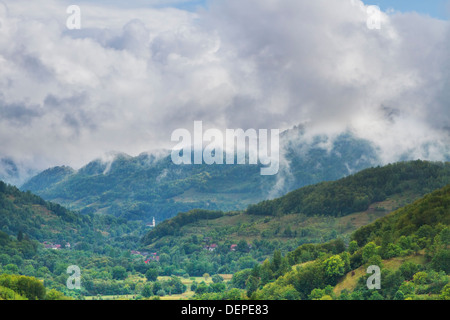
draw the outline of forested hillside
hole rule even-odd
[[[285,132],[281,135],[282,155],[280,171],[277,176],[260,176],[260,165],[174,165],[168,152],[158,156],[144,153],[134,158],[124,154],[113,154],[109,160],[95,160],[77,171],[67,167],[58,167],[49,169],[37,175],[20,188],[25,191],[29,190],[47,200],[55,202],[83,213],[107,213],[128,219],[145,220],[151,221],[154,216],[158,223],[179,213],[198,208],[202,209],[227,211],[244,209],[250,204],[266,199],[282,195],[297,188],[322,181],[335,180],[378,163],[377,152],[369,142],[356,138],[349,134],[343,134],[332,140],[321,135],[310,139],[305,138],[303,129],[297,128]]]
[[[13,186],[7,185],[0,180],[0,230],[10,235],[25,237],[30,240],[35,240],[39,242],[60,243],[58,244],[68,243],[86,248],[96,248],[103,251],[101,247],[107,244],[114,245],[120,248],[131,247],[137,241],[145,228],[144,224],[137,222],[129,222],[109,216],[89,215],[83,215],[66,209],[58,204],[48,202],[29,192],[23,192]]]
[[[246,290],[246,296],[255,299],[265,299],[355,300],[450,299],[450,184],[401,209],[353,233],[351,242],[346,246],[343,241],[338,240],[318,245],[308,244],[301,246],[283,257],[277,250],[271,259],[251,269],[234,274],[233,281],[236,287]],[[368,289],[366,281],[370,274],[366,272],[367,267],[372,265],[379,266],[381,270],[381,289]],[[210,292],[197,295],[197,299],[220,299],[226,296],[228,292],[216,293]]]
[[[295,239],[296,241],[315,242],[325,241],[353,231],[360,226],[359,221],[363,220],[368,223],[367,219],[376,219],[432,191],[450,183],[450,163],[414,161],[393,164],[383,167],[367,169],[337,181],[320,183],[315,185],[303,187],[277,199],[265,201],[249,206],[246,210],[238,212],[203,212],[204,221],[197,210],[188,214],[184,213],[160,224],[143,238],[143,244],[154,244],[163,238],[165,243],[171,240],[170,236],[183,237],[198,233],[211,237],[215,242],[228,237],[242,239]]]
[[[366,210],[371,203],[382,201],[394,194],[408,192],[421,195],[425,194],[450,183],[450,163],[436,163],[417,160],[417,161],[396,163],[381,167],[367,169],[337,181],[325,182],[295,190],[280,198],[273,200],[264,201],[258,204],[249,206],[245,213],[255,215],[283,215],[293,213],[302,213],[308,215],[342,216],[354,212]]]

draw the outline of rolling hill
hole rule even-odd
[[[83,215],[69,210],[57,204],[45,200],[29,192],[23,192],[15,187],[0,181],[0,231],[7,235],[16,237],[20,235],[32,241],[63,244],[64,243],[79,244],[80,248],[100,248],[108,244],[122,248],[128,245],[133,246],[139,239],[145,229],[144,225],[109,216]]]
[[[329,300],[333,299],[350,300],[376,300],[433,299],[449,299],[448,293],[450,266],[450,184],[366,226],[360,228],[352,234],[349,247],[337,246],[332,242],[316,246],[305,245],[288,254],[285,258],[293,268],[286,270],[278,279],[264,283],[252,293],[254,299],[277,299],[277,293],[289,291],[290,295],[300,299]],[[366,270],[369,265],[375,265],[381,268],[381,287],[377,290],[370,290],[365,283],[369,275]]]
[[[339,235],[348,235],[359,227],[369,223],[429,193],[450,183],[450,163],[437,163],[422,161],[412,161],[393,164],[382,167],[367,169],[336,181],[321,183],[301,188],[276,199],[265,201],[249,206],[246,210],[226,212],[199,210],[183,213],[158,225],[143,238],[142,244],[157,247],[164,244],[176,243],[193,235],[202,235],[218,242],[229,239],[236,242],[243,239],[248,241],[265,239],[286,241],[293,240],[301,243],[312,242],[323,242],[335,238]]]

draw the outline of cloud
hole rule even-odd
[[[192,128],[194,120],[202,120],[205,126],[217,128],[273,128],[286,129],[298,124],[305,124],[311,136],[318,133],[332,135],[348,130],[360,137],[371,140],[380,148],[382,161],[389,162],[404,158],[448,159],[450,154],[449,69],[450,39],[449,22],[412,13],[381,14],[381,30],[367,29],[367,13],[362,2],[325,0],[309,1],[285,0],[281,3],[273,0],[218,0],[209,2],[207,7],[193,12],[162,6],[158,0],[145,7],[139,2],[124,7],[108,2],[80,2],[82,30],[68,30],[65,25],[67,1],[27,2],[19,0],[0,3],[0,147],[3,155],[26,162],[39,169],[62,164],[78,167],[111,150],[118,150],[134,155],[152,149],[171,147],[170,134],[177,128]],[[175,1],[173,5],[182,5],[186,1]]]

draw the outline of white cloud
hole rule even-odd
[[[359,1],[319,0],[315,1],[233,0],[210,1],[208,9],[191,12],[170,8],[119,7],[100,2],[81,2],[82,30],[66,30],[68,1],[17,1],[0,2],[0,155],[27,161],[42,169],[48,166],[64,164],[78,167],[110,150],[118,150],[135,155],[147,150],[171,146],[170,135],[175,128],[191,128],[194,120],[202,120],[205,126],[220,128],[288,128],[299,123],[307,123],[311,133],[324,132],[331,134],[348,129],[380,145],[385,162],[395,161],[408,152],[413,157],[441,160],[449,150],[449,23],[414,14],[382,15],[381,30],[369,30],[366,26],[367,16]]]

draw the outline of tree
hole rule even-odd
[[[152,282],[157,280],[159,274],[157,269],[155,268],[149,268],[145,274],[145,278],[146,276],[147,281],[151,281]]]
[[[232,283],[235,288],[244,289],[246,288],[246,283],[252,271],[252,269],[244,269],[246,270],[242,270],[235,273],[232,278]]]
[[[373,242],[371,242],[367,244],[363,247],[362,256],[362,258],[364,263],[367,263],[369,259],[373,256],[377,254],[377,248],[375,243]]]
[[[3,271],[6,273],[13,274],[17,274],[19,273],[19,269],[17,265],[15,264],[9,264],[3,267]]]
[[[236,248],[238,252],[243,252],[241,253],[248,252],[248,245],[246,241],[244,240],[240,240],[237,245],[237,248]]]
[[[124,267],[120,266],[114,266],[112,270],[112,275],[113,279],[119,280],[123,280],[127,278],[128,275],[126,270]]]
[[[399,291],[403,293],[406,296],[413,295],[415,292],[415,287],[413,283],[408,281],[404,281],[399,288]]]
[[[325,275],[326,275],[329,281],[329,283],[335,283],[336,280],[341,277],[345,274],[345,263],[339,255],[335,255],[331,257],[324,261],[323,266],[325,271]]]
[[[443,289],[441,293],[440,298],[444,300],[450,300],[450,284],[447,284]]]
[[[409,280],[413,278],[414,274],[418,272],[420,267],[419,265],[409,261],[404,263],[400,266],[399,271],[404,278]]]
[[[271,268],[273,273],[276,274],[279,270],[281,266],[282,260],[282,258],[281,251],[277,249],[277,250],[274,251],[273,257],[271,261]]]
[[[72,298],[67,297],[62,293],[54,289],[50,289],[52,290],[47,291],[45,298],[45,300],[68,300]]]
[[[445,245],[450,245],[450,227],[446,227],[440,232],[440,236],[441,242]]]
[[[434,269],[438,271],[445,271],[448,275],[450,272],[450,250],[446,249],[442,249],[437,252],[433,258],[431,263]]]
[[[43,284],[37,279],[33,277],[22,276],[16,275],[10,275],[4,274],[0,276],[0,286],[6,287],[10,289],[31,300],[43,300],[46,294],[46,290]]]
[[[311,300],[319,300],[325,295],[324,290],[316,288],[317,289],[313,289],[308,297]]]
[[[405,298],[405,296],[403,292],[399,290],[398,290],[395,295],[394,298],[394,300],[404,300]]]
[[[373,291],[370,296],[368,300],[384,300],[383,296],[377,291]]]
[[[267,258],[263,263],[260,269],[260,277],[261,285],[263,285],[263,286],[273,280],[274,276],[273,272],[270,266],[270,262]]]
[[[246,283],[247,296],[250,297],[259,287],[259,282],[260,284],[259,278],[253,275],[251,275],[248,279]]]
[[[428,279],[428,274],[426,272],[422,271],[421,272],[417,272],[413,277],[413,280],[414,284],[419,285],[423,285],[427,283]]]
[[[195,293],[198,295],[200,295],[208,292],[208,287],[205,282],[202,281],[199,285],[198,284],[195,290]]]
[[[159,281],[155,281],[157,282],[154,282],[152,287],[153,291],[153,294],[156,295],[157,295],[158,291],[160,291],[162,288],[162,286],[160,282]]]
[[[377,266],[381,268],[383,267],[382,258],[378,255],[373,255],[368,259],[367,264],[371,266]]]
[[[143,290],[142,288],[141,294],[143,297],[148,298],[152,296],[153,294],[153,290],[151,285],[150,284],[146,284],[145,286],[144,284]]]
[[[358,250],[358,245],[356,241],[354,240],[350,242],[348,247],[348,251],[351,255],[352,254]]]
[[[220,283],[224,281],[224,278],[221,276],[217,274],[213,276],[212,279],[213,283]]]

